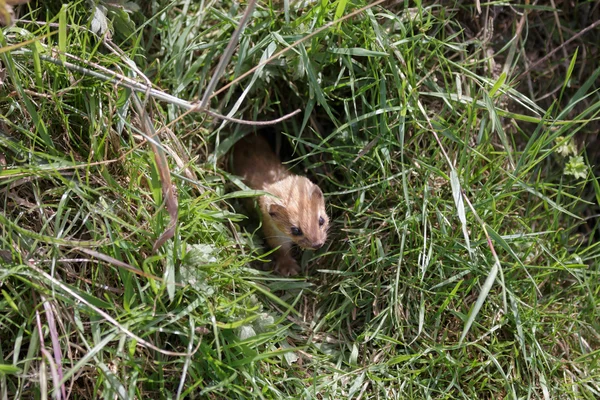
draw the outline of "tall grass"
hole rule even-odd
[[[0,388],[3,398],[398,398],[596,398],[600,396],[599,337],[598,154],[593,148],[600,110],[597,28],[566,42],[584,28],[580,16],[588,13],[587,27],[599,11],[590,3],[573,6],[557,1],[556,7],[487,4],[457,1],[451,4],[394,2],[375,5],[360,1],[257,2],[228,63],[218,64],[248,8],[246,3],[163,1],[134,3],[42,2],[19,6],[15,22],[0,31]],[[225,170],[224,156],[237,138],[260,127],[251,122],[284,118],[272,128],[289,168],[309,176],[324,189],[332,222],[330,239],[321,251],[300,253],[303,275],[286,279],[268,272],[269,255],[255,222],[240,211],[240,198],[253,195]],[[538,68],[531,62],[544,35],[557,50]],[[562,26],[554,32],[555,14]]]

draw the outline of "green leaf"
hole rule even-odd
[[[499,77],[498,79],[490,91],[489,94],[490,97],[494,97],[494,95],[504,83],[506,79],[507,76],[505,72],[503,72]]]
[[[347,2],[347,0],[338,0],[336,9],[334,17],[334,20],[336,20],[340,19],[343,15],[346,8]],[[339,25],[338,23],[338,28],[341,27],[341,21]]]
[[[560,99],[562,99],[564,91],[570,84],[571,82],[571,77],[574,69],[576,65],[576,62],[579,48],[576,48],[574,53],[571,59],[564,81],[559,98]]]
[[[21,373],[21,369],[12,365],[4,364],[0,364],[0,374],[5,375],[14,375],[19,374]]]
[[[355,56],[372,57],[383,57],[388,56],[388,53],[379,51],[375,51],[361,48],[333,48],[328,51],[335,54]]]
[[[63,4],[59,12],[59,41],[58,39],[59,47],[60,52],[59,57],[63,62],[66,62],[66,57],[65,53],[67,52],[67,14],[68,4]]]
[[[500,268],[499,262],[494,262],[494,263],[482,287],[481,288],[480,293],[474,305],[470,311],[466,322],[459,340],[459,343],[462,343],[469,331],[488,295],[493,285],[497,275]]]

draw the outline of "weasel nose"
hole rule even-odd
[[[325,242],[323,240],[319,240],[312,243],[312,247],[315,251],[316,250],[320,248],[324,245]]]

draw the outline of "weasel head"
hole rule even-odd
[[[291,240],[304,249],[317,249],[323,246],[327,238],[327,231],[329,224],[329,219],[326,213],[324,196],[320,188],[305,177],[291,175],[282,180],[268,186],[264,189],[278,198],[263,195],[261,205],[263,215],[268,215],[279,230]]]

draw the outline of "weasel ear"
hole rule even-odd
[[[274,204],[269,205],[268,210],[269,215],[273,218],[278,219],[283,219],[287,215],[287,211],[286,207],[279,204],[274,203]]]
[[[312,192],[311,197],[313,196],[317,199],[322,199],[323,197],[323,193],[319,186],[316,185],[315,184]]]

